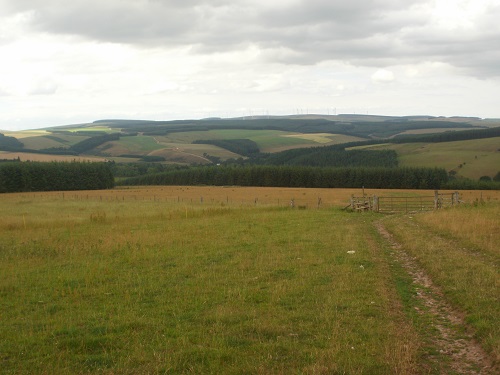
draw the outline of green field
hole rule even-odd
[[[371,374],[452,373],[447,355],[428,339],[436,333],[425,324],[427,317],[415,315],[415,287],[392,257],[390,247],[373,226],[384,217],[376,214],[353,214],[339,209],[344,203],[319,209],[306,205],[293,209],[285,205],[253,203],[253,196],[276,194],[284,203],[293,193],[298,201],[311,194],[305,189],[239,189],[181,187],[176,190],[166,188],[84,192],[10,194],[0,195],[0,311],[1,321],[0,360],[2,373],[91,373],[296,374]],[[460,309],[491,357],[499,359],[499,332],[494,323],[500,319],[495,293],[498,289],[499,241],[496,227],[500,206],[494,202],[484,207],[472,207],[419,215],[417,228],[411,216],[383,220],[408,251],[417,256],[456,307]],[[455,252],[467,253],[482,254],[473,261],[474,274],[454,263]],[[427,247],[412,246],[413,236],[441,238],[440,254]],[[478,237],[465,236],[464,225],[474,225]],[[241,204],[235,194],[250,198],[251,204]],[[322,190],[311,190],[313,203]],[[433,264],[437,255],[443,271]]]
[[[291,133],[280,131],[267,130],[257,131],[224,130],[215,130],[214,132],[219,136],[235,138],[249,139],[256,142],[262,152],[268,152],[277,148],[285,148],[301,146],[302,147],[309,147],[315,144],[318,145],[314,142],[309,140],[300,139],[296,139],[285,137]],[[238,135],[242,132],[242,136]]]
[[[30,149],[37,150],[49,148],[66,148],[70,147],[70,146],[88,138],[80,135],[76,136],[60,134],[55,135],[49,135],[29,137],[22,138],[20,139],[23,144],[25,148]]]
[[[188,163],[193,162],[199,163],[201,161],[192,155],[201,156],[206,153],[212,156],[219,157],[223,160],[240,157],[240,156],[217,146],[191,143],[197,140],[230,139],[249,139],[257,143],[262,152],[272,152],[297,147],[307,147],[358,140],[359,138],[340,135],[308,135],[270,130],[214,130],[210,131],[200,131],[173,133],[163,136],[143,136],[121,137],[119,141],[110,142],[97,148],[101,153],[114,157],[126,154],[147,155],[147,154],[163,156],[169,161],[175,161]],[[42,148],[47,147],[49,139],[44,140],[40,137],[32,140],[32,143],[40,142]],[[57,143],[52,140],[54,148]]]
[[[389,149],[394,150],[398,153],[398,157],[401,166],[416,167],[441,167],[449,171],[453,170],[457,172],[457,175],[478,180],[481,176],[488,175],[492,178],[500,169],[500,137],[464,141],[422,144],[423,143],[389,144],[378,145],[363,147],[366,149]]]
[[[111,133],[116,132],[116,129],[111,128],[107,126],[91,124],[83,124],[86,126],[76,127],[71,127],[64,129],[64,127],[60,128],[71,132],[93,132],[98,131],[107,133]]]
[[[302,139],[290,139],[285,136],[292,134],[293,133],[273,130],[242,130],[233,129],[229,130],[215,130],[198,132],[173,133],[168,135],[168,139],[177,143],[190,143],[197,140],[231,139],[249,139],[257,143],[262,152],[266,152],[267,149],[278,147],[288,147],[299,146],[306,147],[315,144],[315,142]]]
[[[360,138],[351,136],[335,134],[306,134],[289,132],[274,130],[250,130],[231,129],[227,130],[220,130],[200,131],[172,133],[164,137],[158,137],[162,142],[179,144],[183,147],[192,142],[198,140],[233,139],[248,139],[256,142],[262,152],[275,152],[293,148],[336,144],[362,140]]]
[[[24,145],[25,148],[36,150],[49,148],[68,147],[64,143],[46,136],[37,136],[35,137],[26,137],[21,139],[21,141]]]
[[[122,137],[117,141],[109,142],[103,146],[99,146],[98,149],[104,153],[108,154],[112,156],[118,156],[124,154],[131,154],[146,155],[153,151],[163,148],[163,146],[156,141],[154,137],[148,136],[135,136],[131,137]]]

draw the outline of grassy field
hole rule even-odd
[[[98,191],[0,194],[0,318],[1,324],[0,373],[94,373],[293,374],[399,374],[422,373],[427,357],[421,327],[415,324],[412,301],[401,297],[412,292],[411,282],[402,280],[390,260],[387,246],[372,226],[382,215],[349,213],[339,208],[347,204],[351,194],[359,195],[360,189],[311,189],[180,187],[147,187]],[[488,205],[419,215],[417,222],[405,215],[403,220],[389,217],[386,224],[409,247],[414,238],[405,238],[418,221],[420,234],[441,237],[443,242],[469,246],[480,255],[474,262],[475,275],[469,275],[465,267],[457,267],[476,282],[468,288],[481,286],[485,291],[461,297],[465,282],[456,291],[450,286],[450,300],[463,309],[488,351],[498,356],[498,332],[491,324],[500,317],[491,293],[498,284],[498,272],[482,258],[498,263],[498,192],[486,192]],[[411,248],[446,289],[449,277],[433,265],[432,251]],[[474,219],[477,237],[460,234]],[[456,262],[442,254],[440,264],[452,270]],[[430,194],[426,192],[399,190],[399,194]],[[464,192],[472,202],[481,192]],[[367,195],[393,193],[367,190]],[[295,210],[289,207],[290,198],[295,200]],[[428,373],[440,373],[431,367]]]
[[[26,137],[21,139],[21,141],[24,145],[25,148],[38,150],[41,149],[60,147],[68,147],[64,143],[48,137],[44,136],[36,136],[34,137]]]
[[[53,161],[64,162],[81,161],[79,162],[88,161],[104,161],[107,159],[100,157],[84,156],[62,155],[56,155],[40,154],[17,152],[8,152],[0,151],[0,159],[5,159],[10,160],[19,158],[22,161],[32,161],[49,162]]]
[[[248,139],[256,142],[262,152],[276,152],[292,148],[317,146],[342,143],[361,140],[361,138],[343,135],[321,133],[315,134],[302,134],[273,130],[249,130],[232,129],[228,130],[221,130],[199,131],[171,133],[166,136],[161,136],[155,137],[159,142],[169,148],[181,148],[187,151],[193,148],[192,142],[199,140],[232,139]],[[228,155],[224,154],[225,151],[217,147],[206,150],[211,155],[218,156],[224,159],[234,157],[234,154]]]
[[[410,134],[414,135],[415,134],[425,134],[442,133],[452,131],[462,131],[465,129],[461,128],[434,128],[430,129],[414,129],[399,133],[397,136],[401,135]]]
[[[255,131],[233,130],[215,130],[213,131],[204,131],[173,133],[166,136],[160,136],[152,137],[148,136],[122,137],[119,141],[115,141],[103,146],[99,147],[104,153],[108,154],[112,157],[116,157],[123,154],[130,154],[164,156],[169,162],[188,163],[202,163],[209,162],[203,156],[205,153],[211,156],[219,157],[224,160],[231,158],[237,158],[241,156],[213,145],[193,144],[192,142],[196,140],[225,139],[247,138],[256,142],[265,152],[276,147],[286,149],[294,147],[305,147],[320,143],[307,139],[283,137],[283,134],[288,135],[292,133],[267,130]]]
[[[211,163],[203,154],[221,158],[225,160],[242,156],[213,145],[191,143],[197,140],[230,139],[249,139],[256,142],[262,152],[275,152],[300,147],[308,147],[341,143],[360,140],[360,138],[350,136],[330,134],[301,134],[270,130],[213,130],[211,131],[202,131],[171,133],[166,136],[144,136],[124,137],[97,148],[101,152],[114,160],[121,155],[144,155],[163,156],[168,162],[186,164],[194,163],[199,164]],[[40,142],[40,148],[56,146],[62,146],[53,140],[39,138],[29,138],[34,145],[38,139]]]
[[[66,128],[62,127],[59,129],[65,130],[71,132],[93,132],[98,131],[102,132],[111,133],[116,132],[116,129],[111,128],[107,126],[102,125],[88,124],[82,124],[86,126],[77,127],[79,126],[72,127],[68,127]]]
[[[131,154],[146,155],[152,151],[157,150],[163,147],[156,141],[154,137],[147,136],[143,136],[139,137],[133,136],[135,137],[122,137],[117,141],[113,141],[103,146],[99,146],[97,149],[111,156],[118,156],[124,154]]]
[[[369,146],[368,149],[389,149],[394,150],[398,153],[398,157],[401,166],[416,167],[440,167],[444,168],[448,171],[455,170],[459,176],[475,179],[485,175],[492,177],[499,171],[500,161],[500,151],[499,153],[500,138],[496,137],[492,138],[464,141],[423,144],[418,143],[402,144],[389,144]]]
[[[172,156],[180,158],[186,162],[189,162],[189,155],[193,155],[201,157],[206,153],[212,156],[219,157],[224,160],[231,158],[238,158],[241,156],[228,150],[213,145],[205,144],[192,144],[170,143],[165,140],[164,137],[156,137],[164,148],[151,153],[151,155],[162,155],[167,152],[167,160],[171,160]],[[192,160],[193,162],[200,163],[199,158]]]
[[[40,129],[41,130],[33,130],[13,131],[2,131],[6,136],[10,136],[14,137],[18,139],[22,139],[28,137],[38,137],[47,135],[51,134],[48,131]]]

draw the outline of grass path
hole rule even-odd
[[[412,243],[407,240],[402,242],[390,233],[382,221],[376,221],[374,225],[379,233],[390,246],[390,255],[409,276],[413,284],[416,295],[416,300],[413,308],[416,313],[417,326],[420,326],[419,333],[423,341],[421,371],[428,373],[477,374],[498,374],[498,366],[495,366],[495,353],[487,353],[476,339],[477,332],[467,321],[468,316],[460,309],[450,303],[446,295],[446,286],[443,288],[431,278],[428,272],[420,263],[414,247],[407,246]],[[400,228],[406,228],[405,233],[417,236],[424,236],[427,242],[433,243],[440,242],[442,253],[446,252],[444,246],[457,247],[457,242],[451,239],[445,240],[423,228],[411,221],[391,218],[392,222],[392,230],[399,235],[404,232]],[[399,226],[394,226],[394,221],[398,221]]]

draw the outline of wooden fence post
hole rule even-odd
[[[434,208],[436,211],[439,207],[439,197],[438,190],[435,190],[434,193]]]
[[[375,195],[373,197],[373,211],[378,212],[379,212],[379,197]]]

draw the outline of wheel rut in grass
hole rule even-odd
[[[437,353],[436,355],[429,353],[427,357],[431,366],[447,372],[451,371],[456,374],[496,374],[498,369],[493,368],[492,363],[488,355],[472,336],[470,327],[465,323],[463,315],[447,303],[440,288],[434,284],[429,276],[416,260],[407,253],[401,244],[396,241],[391,233],[385,227],[380,221],[375,223],[376,229],[385,240],[390,243],[393,253],[394,260],[398,262],[409,275],[415,285],[417,296],[424,308],[414,307],[419,315],[427,314],[430,318],[431,324],[428,331],[433,340],[432,345]]]

